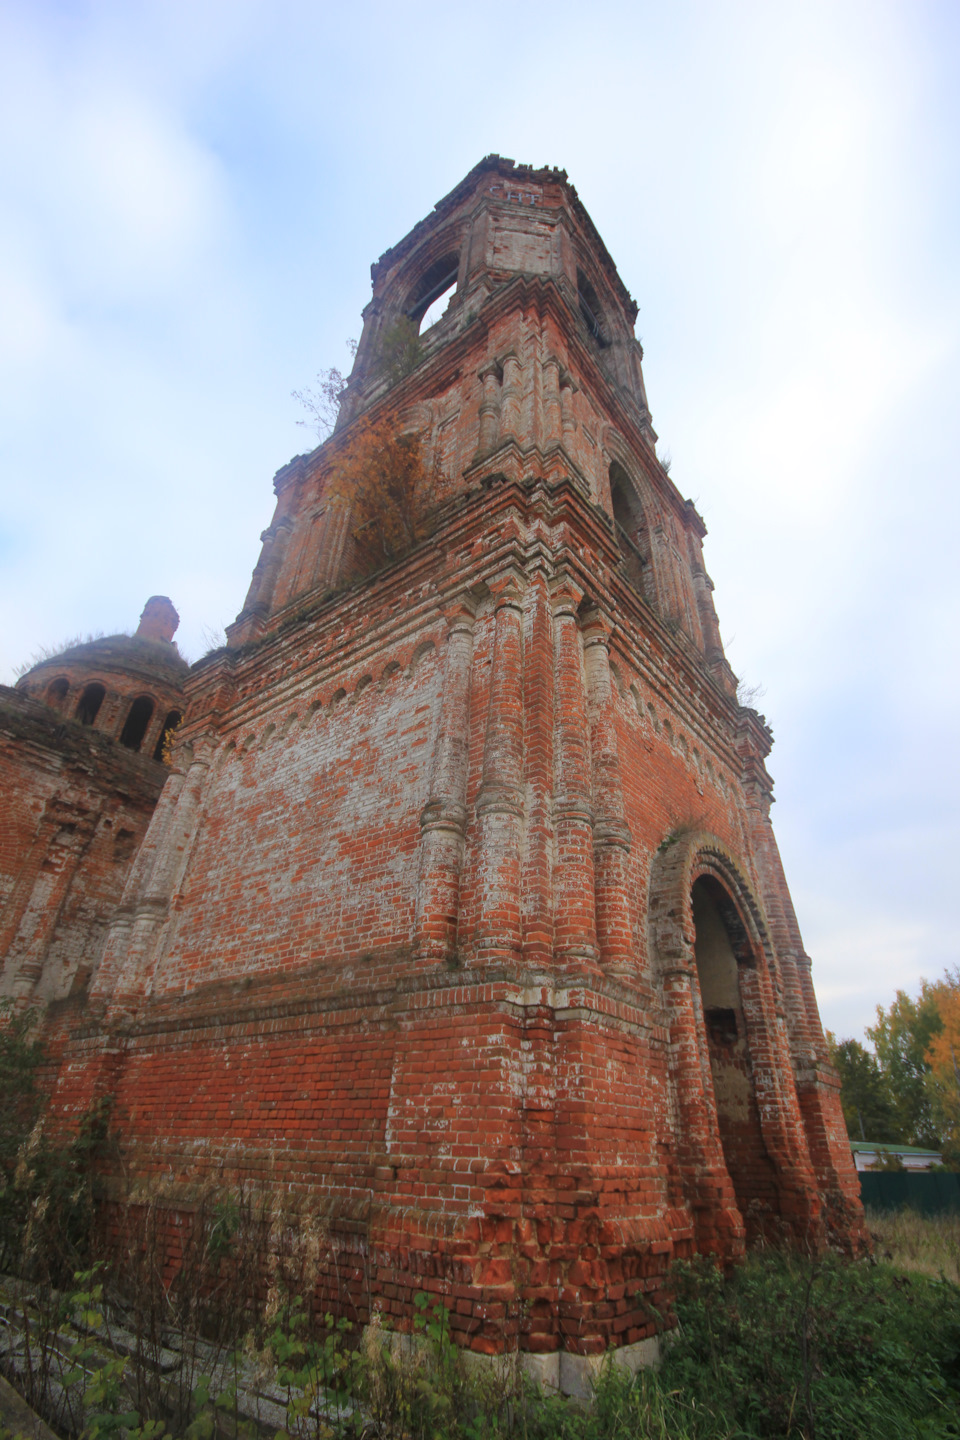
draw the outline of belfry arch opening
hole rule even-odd
[[[694,883],[691,896],[695,931],[695,956],[702,1006],[705,1046],[709,1056],[721,1145],[728,1171],[750,1239],[763,1233],[765,1222],[779,1213],[779,1199],[774,1168],[764,1142],[757,1099],[752,1055],[743,999],[745,973],[756,965],[748,938],[730,896],[718,881],[706,875]]]
[[[584,272],[578,268],[577,275],[578,299],[579,310],[591,336],[602,349],[610,343],[606,331],[599,299],[595,289]]]
[[[645,599],[653,603],[653,579],[650,557],[649,533],[640,501],[630,477],[620,464],[614,460],[609,469],[609,479],[614,523],[617,540],[623,555],[623,569],[629,580]]]
[[[440,319],[457,288],[459,265],[459,256],[452,252],[429,265],[414,290],[415,299],[407,307],[407,316],[417,327],[419,333],[423,333]]]

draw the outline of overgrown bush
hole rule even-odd
[[[712,1418],[693,1425],[692,1434],[831,1440],[903,1436],[960,1436],[960,1289],[949,1282],[897,1274],[892,1268],[867,1261],[850,1262],[831,1254],[815,1259],[772,1250],[754,1254],[726,1280],[707,1262],[677,1267],[679,1334],[669,1350],[658,1381],[663,1390],[683,1396],[683,1404]]]
[[[329,459],[325,471],[325,493],[328,498],[349,507],[354,569],[360,574],[369,573],[403,556],[429,534],[431,512],[437,506],[439,477],[437,466],[426,457],[420,435],[401,432],[399,417],[392,412],[375,421],[363,416],[355,423],[344,446]]]
[[[45,1111],[46,1103],[37,1078],[46,1058],[35,1031],[35,1012],[28,1010],[16,1011],[8,1001],[0,1003],[0,1245],[0,1269],[40,1283],[67,1284],[74,1271],[90,1262],[93,1208],[93,1173],[96,1157],[106,1138],[107,1108],[98,1105],[85,1115],[72,1136],[50,1136]]]
[[[406,316],[400,316],[387,327],[381,336],[378,360],[378,368],[392,386],[414,370],[423,358],[423,349],[416,323]]]

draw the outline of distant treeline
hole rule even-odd
[[[877,1006],[877,1023],[865,1031],[873,1050],[850,1038],[839,1040],[827,1031],[831,1057],[841,1077],[843,1111],[851,1139],[897,1143],[942,1150],[947,1163],[960,1169],[960,970],[954,969],[933,983],[923,979],[916,999],[901,990],[888,1008]]]

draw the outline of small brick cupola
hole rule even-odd
[[[95,730],[131,750],[159,760],[163,757],[165,738],[181,722],[185,705],[183,683],[189,668],[172,639],[179,624],[179,615],[168,596],[154,596],[147,600],[135,635],[118,634],[73,644],[33,666],[17,683],[16,689],[56,711],[63,719]]]

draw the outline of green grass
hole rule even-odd
[[[528,1434],[538,1440],[661,1440],[780,1440],[930,1440],[960,1436],[960,1291],[952,1282],[898,1272],[892,1265],[829,1256],[818,1260],[771,1251],[754,1254],[727,1279],[705,1263],[678,1268],[680,1330],[660,1369],[629,1382],[612,1366],[601,1377],[594,1410],[586,1414],[558,1401],[537,1403],[528,1414]]]

